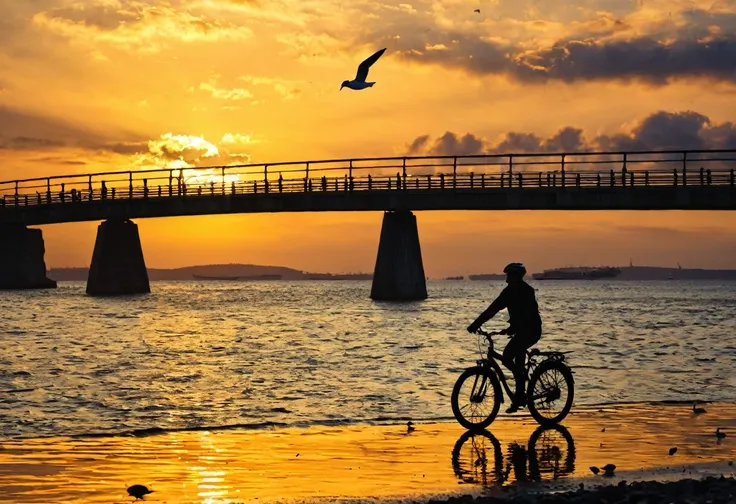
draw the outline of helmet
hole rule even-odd
[[[513,275],[517,276],[522,277],[526,274],[526,270],[525,266],[521,263],[510,263],[504,268],[503,272],[508,275]]]

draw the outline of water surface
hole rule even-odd
[[[61,282],[56,290],[0,293],[0,435],[29,437],[123,432],[151,428],[176,429],[271,422],[305,425],[402,419],[426,420],[452,417],[448,398],[457,375],[479,357],[477,338],[464,330],[502,288],[503,282],[429,282],[430,299],[422,302],[399,304],[373,302],[369,298],[370,282],[275,282],[154,282],[151,295],[109,299],[86,297],[83,282]],[[568,358],[576,373],[576,405],[699,399],[736,402],[736,283],[703,281],[637,282],[611,281],[534,282],[545,327],[540,348],[574,351]],[[497,327],[504,327],[505,311],[497,317]]]

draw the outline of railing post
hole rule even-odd
[[[225,186],[225,169],[224,165],[221,169],[222,177],[222,195],[225,195],[226,191]]]
[[[51,204],[51,193],[50,182],[50,178],[47,178],[47,203]]]
[[[687,151],[683,151],[683,166],[682,185],[685,186],[687,185]]]
[[[457,158],[455,155],[453,162],[453,189],[457,188],[456,187],[457,164]]]
[[[735,172],[733,168],[730,171],[730,185],[733,187],[735,184]]]
[[[15,181],[15,197],[16,201],[17,201],[19,193],[19,181]]]
[[[509,187],[513,186],[512,185],[513,173],[513,155],[509,155],[508,169],[509,171]]]
[[[561,186],[564,188],[566,184],[565,163],[565,154],[561,154]]]
[[[308,161],[306,164],[305,177],[305,179],[308,179],[309,177],[309,167],[310,163]]]
[[[88,182],[88,190],[90,194],[90,198],[91,200],[91,195],[93,191],[92,180],[92,175],[89,175]]]
[[[132,175],[132,171],[130,171],[129,174],[129,198],[132,199],[133,197],[133,186]]]
[[[406,180],[407,176],[406,167],[406,157],[404,157],[402,161],[402,178],[403,182],[402,183],[402,187],[405,191],[406,187]]]
[[[172,196],[173,194],[173,190],[172,186],[173,182],[173,170],[169,170],[169,196]]]
[[[147,179],[145,179],[143,180],[144,186],[144,199],[148,199],[148,190]]]

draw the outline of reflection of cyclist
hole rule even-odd
[[[503,352],[503,362],[513,373],[516,386],[516,392],[511,405],[505,413],[512,413],[526,405],[526,399],[524,391],[525,357],[526,350],[538,342],[541,336],[541,320],[535,295],[534,289],[523,280],[526,270],[522,263],[510,263],[504,269],[506,277],[507,286],[482,314],[466,329],[473,334],[487,321],[500,311],[506,308],[509,314],[509,327],[502,332],[513,336],[509,341]]]

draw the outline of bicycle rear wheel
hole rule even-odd
[[[497,378],[491,370],[480,366],[476,366],[466,370],[460,375],[453,388],[451,399],[452,410],[455,417],[460,424],[467,429],[472,430],[483,429],[492,423],[499,411],[501,400],[501,388]]]
[[[527,404],[531,415],[540,425],[551,425],[559,423],[567,416],[571,408],[574,397],[574,382],[571,370],[563,363],[559,361],[541,363],[530,377],[527,393]]]

